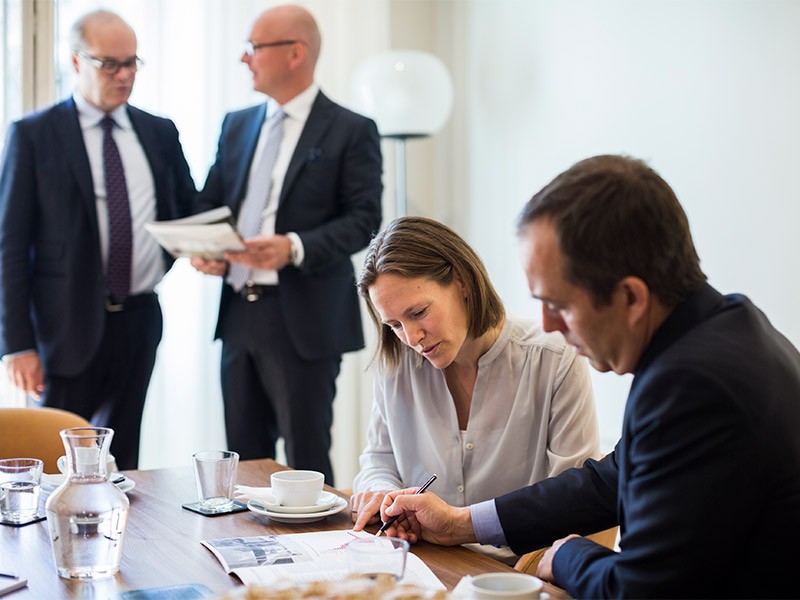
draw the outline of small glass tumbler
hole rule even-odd
[[[193,454],[193,460],[198,497],[202,509],[212,512],[222,512],[227,511],[234,505],[233,492],[237,473],[239,456],[236,452],[228,451],[206,451]]]
[[[0,520],[9,523],[21,524],[36,518],[38,511],[43,461],[38,459],[30,458],[11,458],[0,460]]]
[[[400,581],[404,574],[409,543],[399,538],[390,537],[359,538],[347,544],[346,551],[348,566],[351,574],[372,578],[388,575],[396,581]]]

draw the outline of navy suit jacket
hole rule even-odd
[[[280,300],[290,337],[297,352],[306,360],[333,357],[364,347],[363,332],[351,256],[366,246],[381,222],[382,164],[378,131],[373,121],[337,105],[320,92],[316,98],[289,164],[280,195],[275,227],[276,233],[296,232],[302,240],[305,255],[301,269],[289,264],[278,272]],[[227,204],[236,215],[245,195],[249,171],[265,116],[266,103],[225,115],[219,141],[217,157],[197,202],[195,213]],[[229,295],[225,285],[219,313],[225,310]],[[217,326],[217,338],[225,334]]]
[[[509,545],[520,554],[572,533],[586,534],[621,524],[621,553],[615,553],[584,539],[571,540],[558,549],[553,566],[555,579],[575,597],[788,597],[797,595],[796,548],[800,533],[800,354],[748,299],[739,295],[723,296],[707,284],[676,308],[659,329],[638,364],[626,407],[621,439],[612,455],[496,499],[496,507]]]
[[[70,99],[16,122],[9,128],[0,171],[0,355],[31,349],[38,350],[48,374],[71,377],[80,373],[94,356],[104,330],[106,288],[101,255],[92,176],[74,101]],[[189,215],[196,191],[173,122],[128,106],[129,117],[150,165],[155,185],[158,221]],[[165,254],[165,267],[170,265],[170,258]]]

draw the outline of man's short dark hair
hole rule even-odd
[[[692,240],[687,217],[670,186],[650,167],[641,160],[623,156],[601,155],[580,161],[558,176],[530,199],[519,216],[518,225],[520,232],[531,222],[544,218],[552,220],[560,249],[565,259],[563,278],[590,291],[597,306],[607,305],[618,282],[629,275],[641,278],[664,305],[675,306],[706,281]]]

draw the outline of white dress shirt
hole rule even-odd
[[[267,103],[266,117],[261,130],[248,177],[248,188],[254,173],[254,167],[259,164],[276,111],[281,108],[286,115],[283,124],[283,135],[277,158],[272,173],[272,186],[264,210],[260,234],[263,238],[275,235],[275,221],[281,193],[286,173],[313,104],[319,92],[319,87],[315,83],[280,107],[277,102],[270,98]],[[254,269],[251,279],[255,284],[274,285],[278,283],[277,271]],[[293,235],[294,243],[298,245],[302,254],[302,245],[299,236]]]
[[[132,253],[131,294],[151,292],[165,274],[165,266],[160,246],[144,228],[144,224],[156,220],[156,207],[155,186],[150,166],[140,142],[132,126],[127,111],[127,105],[122,105],[110,114],[116,124],[111,133],[118,148],[124,170],[132,221]],[[108,258],[109,230],[103,155],[103,133],[100,123],[106,113],[85,100],[77,91],[73,96],[78,112],[79,121],[91,170],[96,206],[97,220],[103,265],[105,271]]]
[[[436,369],[426,360],[417,368],[417,354],[405,348],[399,370],[389,377],[376,376],[374,403],[367,436],[367,445],[360,458],[360,470],[353,483],[354,492],[392,490],[421,485],[433,472],[439,476],[429,489],[451,505],[468,506],[526,486],[581,464],[588,458],[599,458],[599,432],[588,368],[585,360],[557,334],[545,334],[536,323],[507,315],[501,333],[493,345],[478,361],[478,369],[466,431],[459,431],[454,402],[447,386],[443,370]],[[513,563],[513,556],[508,549],[498,550],[491,547],[473,547],[500,560]]]
[[[546,334],[534,323],[508,315],[498,338],[490,349],[480,358],[467,427],[463,432],[459,430],[454,402],[447,386],[443,370],[436,369],[426,360],[416,368],[416,352],[405,350],[398,371],[389,377],[378,376],[375,381],[375,396],[365,449],[360,458],[360,470],[353,483],[354,491],[399,489],[422,484],[433,472],[439,476],[429,489],[452,505],[467,506],[517,489],[581,464],[587,457],[599,458],[599,433],[588,368],[585,361],[557,334]]]

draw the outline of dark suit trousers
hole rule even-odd
[[[143,294],[129,298],[123,311],[106,313],[105,331],[95,356],[81,375],[72,377],[46,376],[46,389],[43,399],[44,405],[72,411],[91,421],[95,426],[112,428],[115,432],[112,440],[111,451],[120,469],[134,469],[138,467],[141,421],[147,392],[162,332],[162,315],[156,294]]]
[[[280,303],[277,287],[255,302],[248,302],[225,285],[226,305],[221,317],[220,332],[223,341],[221,369],[221,380],[225,410],[226,430],[229,449],[238,452],[241,459],[274,458],[276,440],[283,436],[288,465],[297,469],[311,469],[324,473],[326,483],[333,485],[333,473],[329,455],[331,442],[332,408],[341,360],[341,356],[309,361],[298,355],[289,337]]]

